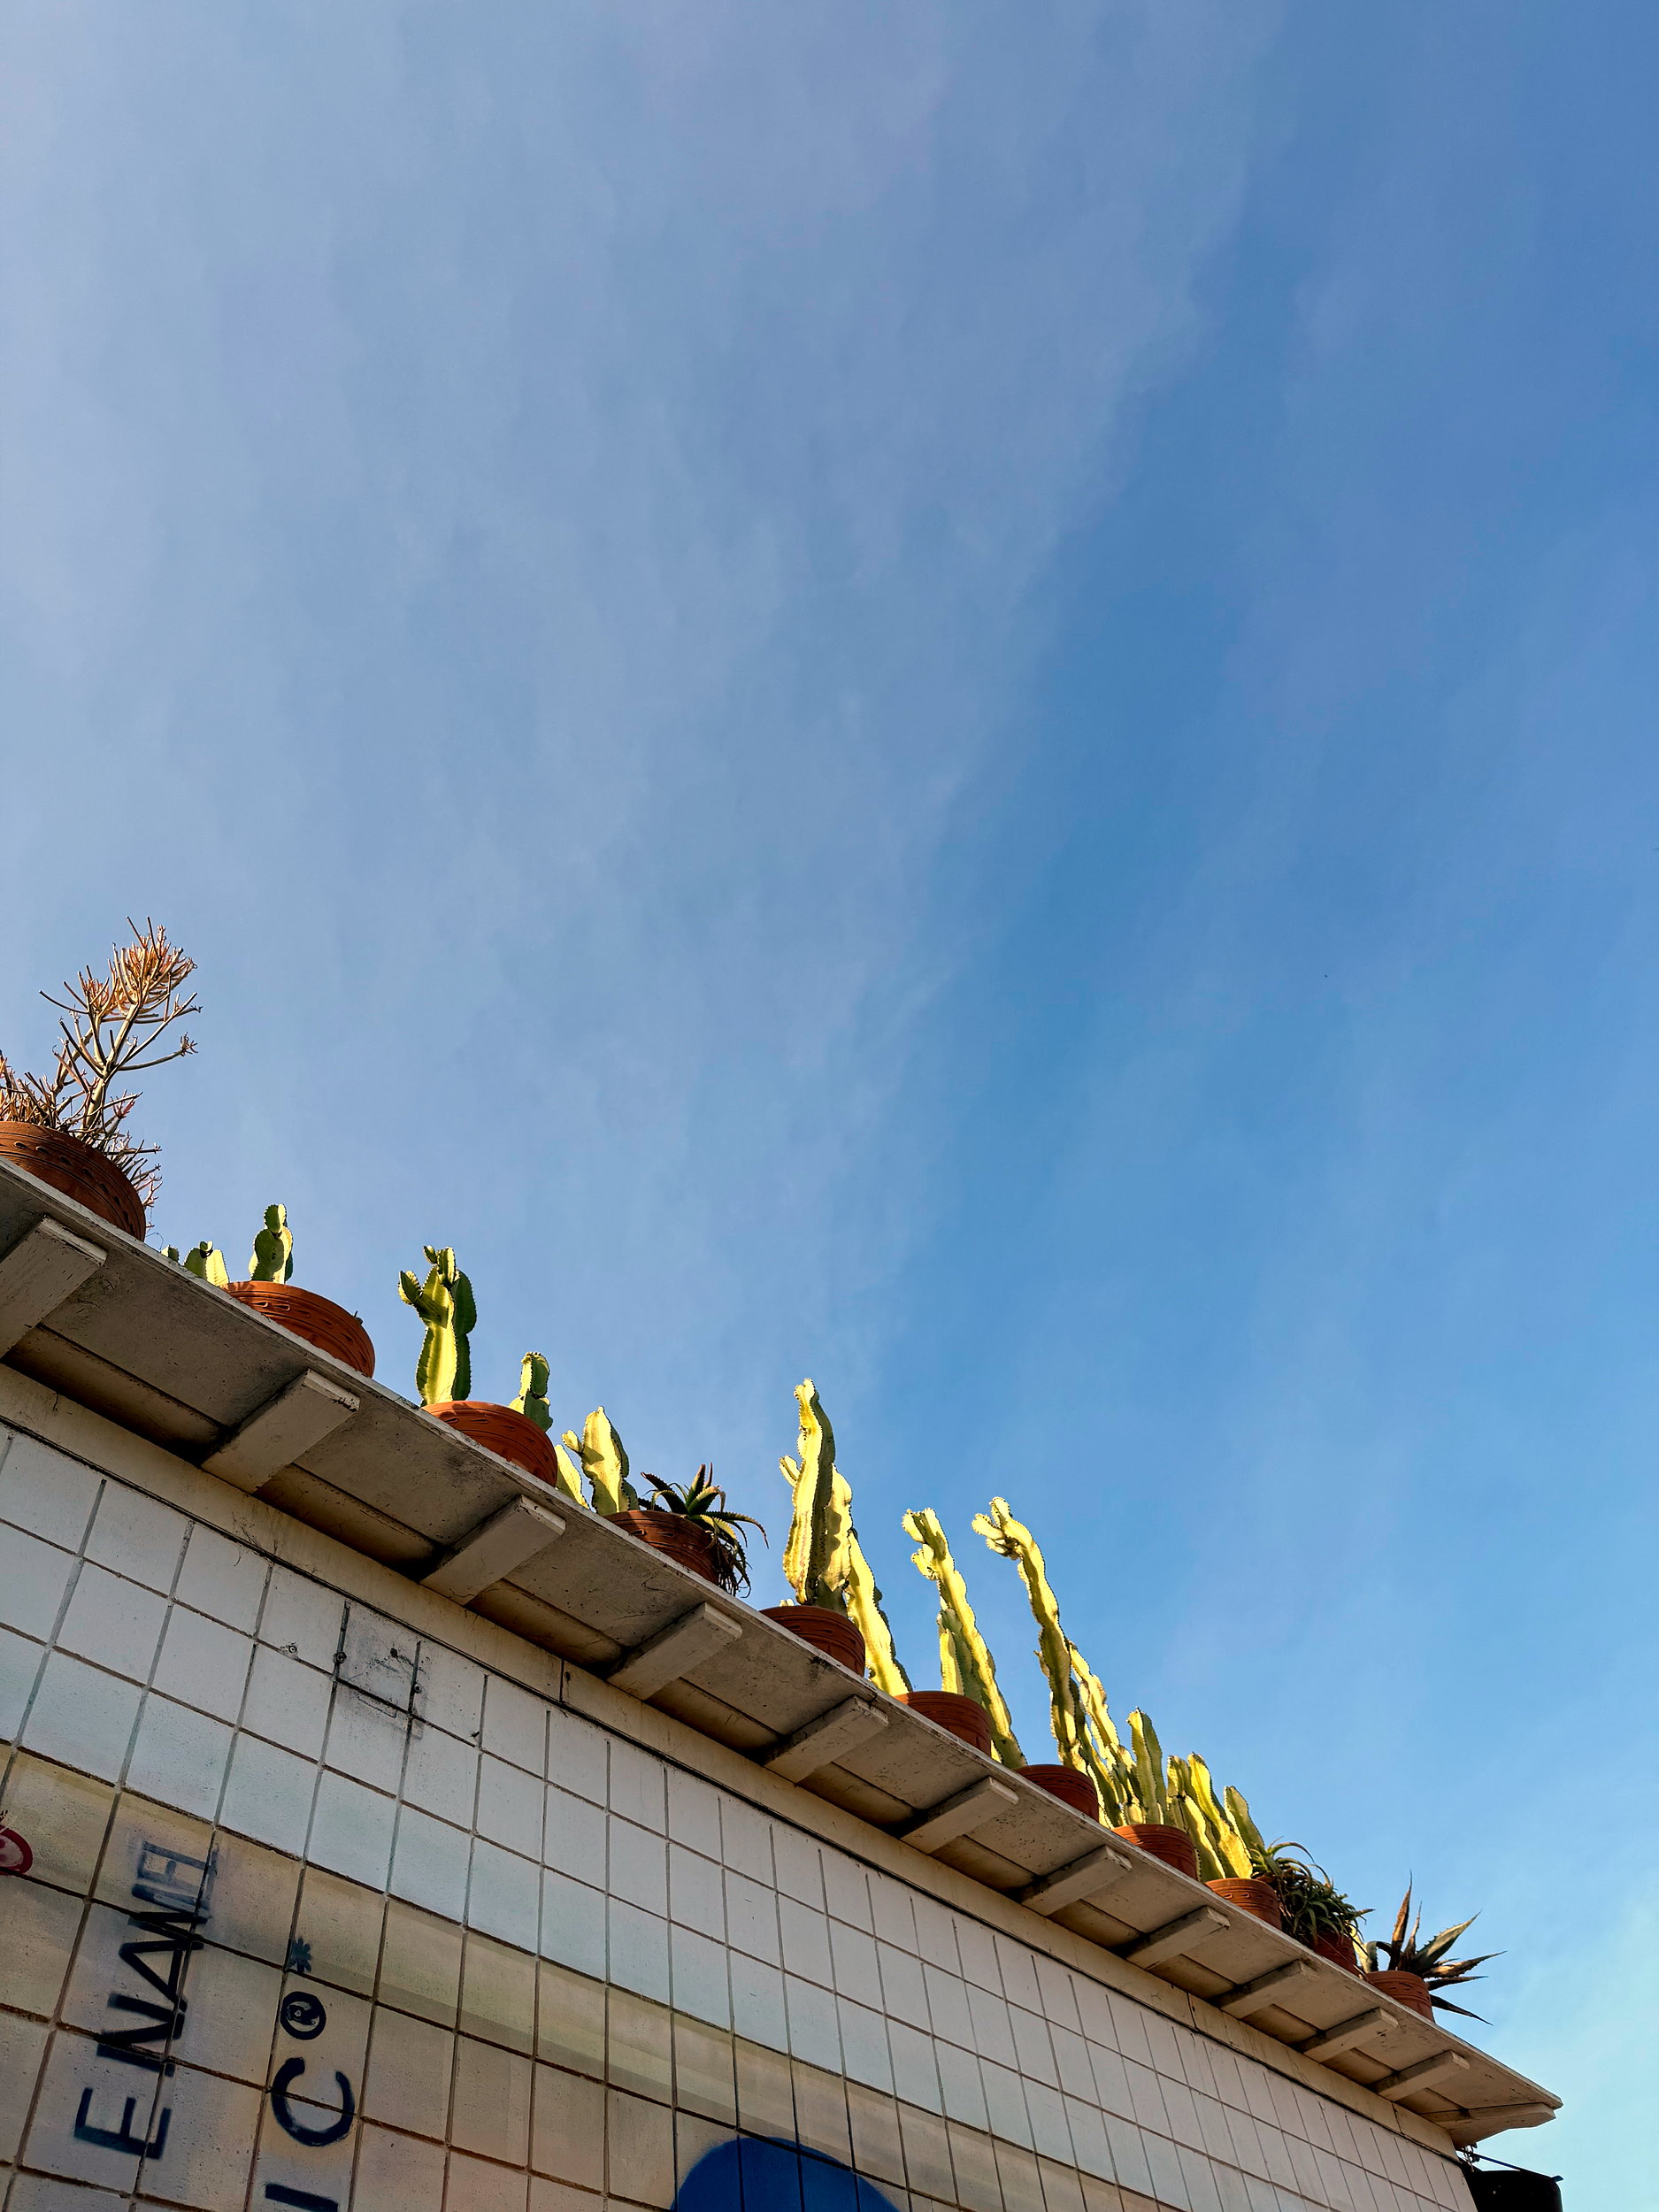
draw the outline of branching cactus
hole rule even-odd
[[[891,1627],[884,1609],[881,1594],[854,1528],[849,1531],[848,1553],[847,1612],[864,1639],[868,1675],[884,1693],[897,1699],[913,1686],[898,1656]]]
[[[1060,1762],[1100,1781],[1088,1754],[1085,1717],[1072,1675],[1071,1647],[1063,1630],[1057,1601],[1047,1579],[1043,1555],[1029,1529],[1014,1517],[1005,1499],[995,1498],[987,1512],[975,1517],[972,1525],[993,1552],[1013,1561],[1021,1576],[1039,1634],[1037,1655],[1049,1688],[1051,1727]]]
[[[592,1509],[605,1518],[639,1509],[640,1499],[629,1479],[629,1460],[620,1439],[602,1406],[588,1415],[580,1439],[572,1432],[565,1432],[563,1441],[569,1450],[579,1455],[581,1470],[588,1482]],[[564,1459],[560,1474],[574,1477],[574,1469],[567,1459]]]
[[[1133,1793],[1133,1763],[1111,1719],[1103,1686],[1076,1647],[1068,1640],[1066,1647],[1070,1658],[1071,1680],[1083,1721],[1082,1748],[1086,1770],[1093,1777],[1100,1793],[1103,1817],[1109,1825],[1126,1825],[1132,1816],[1128,1809]]]
[[[222,1251],[209,1240],[204,1240],[184,1255],[182,1264],[185,1270],[203,1280],[219,1286],[227,1286],[229,1279]]]
[[[249,1280],[283,1284],[293,1279],[293,1239],[288,1225],[285,1206],[274,1203],[265,1210],[264,1225],[256,1236],[249,1267]]]
[[[849,1613],[850,1486],[834,1465],[834,1435],[810,1379],[797,1386],[795,1394],[799,1404],[798,1461],[785,1455],[779,1465],[791,1486],[794,1502],[790,1530],[782,1561],[783,1571],[798,1601],[844,1615]]]
[[[1248,1803],[1235,1789],[1227,1790],[1223,1800],[1217,1797],[1210,1770],[1202,1757],[1195,1754],[1185,1759],[1171,1757],[1169,1763],[1171,1777],[1178,1784],[1187,1827],[1197,1847],[1201,1877],[1205,1879],[1246,1878],[1256,1873],[1266,1849],[1249,1814]]]
[[[512,1409],[523,1414],[545,1432],[551,1430],[552,1416],[547,1394],[549,1378],[549,1363],[544,1356],[530,1352],[522,1359],[519,1392],[511,1402]]]
[[[424,1405],[471,1397],[470,1337],[478,1317],[469,1279],[458,1267],[453,1248],[423,1248],[431,1267],[423,1285],[410,1270],[400,1272],[399,1294],[425,1324],[426,1334],[416,1371],[417,1386]]]
[[[937,1588],[942,1687],[972,1698],[988,1714],[995,1756],[1003,1763],[1016,1768],[1026,1763],[997,1682],[994,1658],[979,1631],[964,1580],[952,1557],[941,1524],[931,1509],[908,1512],[903,1517],[904,1531],[919,1545],[912,1563]]]

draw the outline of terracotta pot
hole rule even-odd
[[[1357,1976],[1360,1971],[1353,1941],[1348,1937],[1323,1934],[1312,1938],[1308,1946],[1318,1956]]]
[[[511,1407],[489,1402],[468,1400],[434,1402],[425,1409],[429,1416],[452,1427],[550,1486],[557,1484],[557,1463],[554,1448],[547,1434],[533,1421]]]
[[[375,1363],[374,1348],[360,1320],[340,1306],[313,1292],[288,1283],[247,1281],[229,1283],[224,1286],[230,1296],[366,1377],[373,1377]]]
[[[822,1654],[862,1678],[865,1669],[865,1645],[862,1633],[849,1619],[826,1608],[797,1603],[761,1609],[764,1617],[775,1622]]]
[[[1382,1993],[1426,2018],[1432,2021],[1434,2014],[1429,1986],[1425,1980],[1415,1973],[1386,1970],[1366,1970],[1363,1978]]]
[[[1258,1878],[1228,1878],[1211,1880],[1206,1886],[1225,1901],[1239,1907],[1275,1928],[1282,1926],[1282,1910],[1277,1892],[1271,1882]]]
[[[681,1566],[718,1586],[714,1540],[708,1531],[681,1516],[652,1508],[640,1508],[611,1517],[611,1525],[623,1529],[650,1548],[663,1552]]]
[[[142,1241],[148,1231],[145,1206],[128,1178],[105,1156],[65,1133],[14,1121],[0,1120],[0,1156],[82,1205],[104,1221]]]
[[[1112,1832],[1194,1880],[1197,1878],[1196,1849],[1191,1837],[1182,1829],[1162,1824],[1134,1824],[1116,1827]]]
[[[1099,1793],[1091,1777],[1064,1764],[1041,1764],[1024,1767],[1023,1778],[1091,1819],[1099,1820]]]
[[[901,1701],[961,1740],[988,1756],[993,1747],[989,1716],[975,1701],[963,1694],[941,1692],[906,1692]]]

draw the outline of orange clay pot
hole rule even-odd
[[[104,1221],[142,1241],[147,1234],[148,1222],[144,1203],[126,1174],[103,1154],[68,1133],[26,1123],[0,1119],[0,1156],[79,1203]]]
[[[980,1753],[989,1755],[992,1748],[992,1736],[988,1714],[973,1700],[963,1694],[942,1692],[914,1691],[904,1694],[902,1702]]]
[[[1348,1937],[1325,1934],[1313,1938],[1308,1947],[1317,1955],[1356,1976],[1360,1973],[1354,1943]]]
[[[763,1617],[773,1621],[826,1656],[862,1678],[865,1669],[865,1647],[863,1634],[850,1620],[827,1608],[797,1603],[761,1609]]]
[[[366,1377],[373,1377],[375,1363],[374,1348],[361,1322],[344,1309],[319,1294],[289,1283],[244,1281],[224,1285],[228,1295]]]
[[[426,1413],[552,1487],[557,1484],[557,1462],[554,1448],[546,1433],[533,1421],[511,1407],[489,1402],[468,1400],[436,1402],[425,1408]]]
[[[1022,1770],[1023,1778],[1088,1818],[1098,1821],[1100,1809],[1097,1788],[1090,1777],[1064,1764],[1026,1765]]]
[[[1193,1879],[1197,1879],[1196,1849],[1192,1839],[1183,1829],[1163,1824],[1133,1824],[1114,1828],[1113,1832],[1136,1845],[1139,1848]]]
[[[638,1508],[609,1517],[612,1526],[622,1529],[649,1547],[664,1553],[685,1569],[718,1586],[714,1540],[709,1532],[681,1516],[654,1508]]]
[[[1207,1885],[1217,1896],[1251,1914],[1276,1929],[1282,1925],[1282,1910],[1278,1894],[1271,1883],[1259,1878],[1225,1878],[1209,1881]]]
[[[1409,1972],[1389,1970],[1367,1970],[1363,1977],[1380,1992],[1427,2019],[1433,2020],[1434,2013],[1429,1985],[1423,1978]]]

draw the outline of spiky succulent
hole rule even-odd
[[[712,1540],[717,1578],[721,1586],[735,1595],[749,1586],[747,1546],[739,1530],[743,1525],[759,1530],[763,1541],[768,1540],[764,1528],[756,1518],[728,1509],[725,1489],[713,1482],[711,1464],[700,1464],[690,1481],[680,1486],[642,1471],[640,1479],[652,1487],[655,1507],[703,1529]]]
[[[1447,1954],[1478,1916],[1443,1930],[1425,1941],[1420,1937],[1421,1914],[1412,1916],[1412,1887],[1407,1886],[1390,1938],[1361,1946],[1371,1970],[1387,1970],[1416,1974],[1428,1985],[1432,2001],[1438,2008],[1480,2021],[1483,2017],[1437,1993],[1450,1985],[1462,1987],[1471,1979],[1483,1978],[1473,1970],[1501,1954],[1482,1955],[1461,1961],[1448,1960]]]
[[[1278,1895],[1285,1931],[1310,1947],[1319,1938],[1358,1942],[1358,1924],[1370,1909],[1356,1907],[1331,1881],[1328,1874],[1308,1856],[1302,1847],[1294,1841],[1252,1845],[1253,1872],[1271,1884]]]

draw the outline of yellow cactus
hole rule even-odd
[[[1026,1763],[997,1682],[994,1659],[979,1632],[963,1578],[953,1560],[942,1526],[931,1509],[906,1512],[902,1524],[906,1532],[921,1547],[913,1555],[913,1564],[938,1588],[941,1687],[971,1697],[985,1709],[990,1720],[995,1755],[1004,1764],[1019,1768]]]
[[[808,1379],[795,1392],[799,1407],[798,1460],[784,1455],[779,1464],[792,1490],[793,1512],[782,1563],[784,1575],[800,1601],[845,1614],[849,1608],[851,1488],[834,1464],[834,1435],[811,1379]]]
[[[588,1482],[593,1509],[603,1517],[638,1509],[639,1499],[629,1479],[629,1457],[603,1406],[588,1415],[580,1440],[572,1431],[564,1432],[563,1444],[580,1455],[581,1469]],[[561,1455],[561,1487],[574,1479],[575,1469]]]
[[[882,1605],[881,1594],[854,1528],[849,1528],[847,1548],[848,1571],[847,1611],[864,1639],[868,1675],[884,1693],[897,1699],[912,1687],[897,1654],[892,1632]]]

